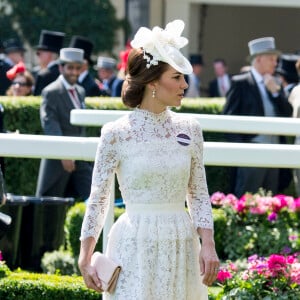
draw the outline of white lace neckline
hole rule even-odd
[[[156,113],[149,111],[145,109],[140,109],[142,108],[136,107],[134,111],[137,117],[142,119],[146,122],[148,121],[152,123],[162,123],[166,121],[169,116],[170,112],[170,111],[168,108],[163,111],[160,113]]]

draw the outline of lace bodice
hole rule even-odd
[[[97,149],[90,197],[88,203],[81,234],[81,240],[91,236],[97,240],[103,227],[108,209],[109,196],[111,183],[116,172],[124,203],[142,203],[167,204],[187,201],[188,208],[194,228],[213,228],[212,210],[207,188],[205,172],[203,161],[203,140],[202,133],[199,123],[195,120],[173,112],[168,109],[160,114],[156,114],[137,108],[131,113],[113,122],[106,124],[102,129],[100,141]]]

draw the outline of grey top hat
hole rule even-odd
[[[249,59],[250,58],[251,59],[258,55],[265,54],[275,54],[280,55],[281,53],[280,51],[276,49],[275,44],[275,39],[272,37],[262,37],[264,38],[260,38],[253,40],[251,40],[248,44],[250,55]]]
[[[96,64],[95,69],[101,68],[110,69],[115,69],[116,67],[116,60],[112,58],[108,57],[99,56],[97,60],[97,66]]]
[[[60,51],[59,63],[83,63],[84,61],[84,52],[82,49],[76,48],[63,48]]]

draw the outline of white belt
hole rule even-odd
[[[151,213],[172,212],[178,212],[185,211],[185,204],[184,202],[180,202],[178,203],[148,203],[150,204],[144,203],[126,203],[126,209],[127,213],[147,213],[151,214]]]

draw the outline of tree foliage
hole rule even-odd
[[[123,27],[124,20],[117,20],[115,9],[109,0],[53,0],[49,1],[41,0],[0,0],[0,39],[9,38],[16,35],[20,36],[32,46],[38,45],[40,31],[44,29],[64,32],[66,36],[65,46],[67,46],[72,35],[82,35],[92,40],[95,45],[95,51],[104,51],[111,52],[115,43],[115,33],[118,28]]]

